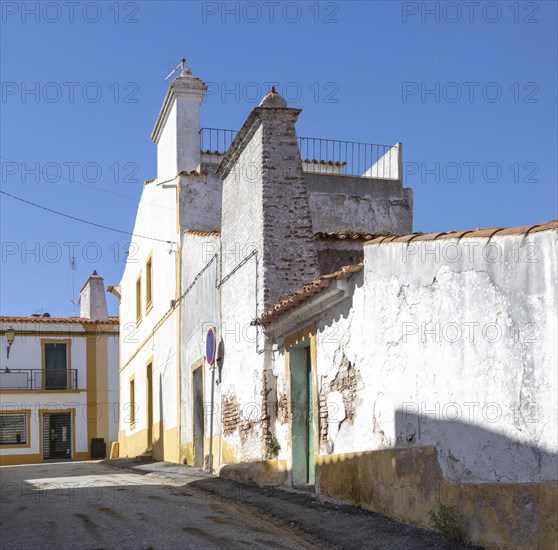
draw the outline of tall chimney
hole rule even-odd
[[[161,182],[173,179],[182,171],[190,172],[196,170],[200,162],[200,109],[207,87],[203,81],[194,77],[187,67],[183,67],[181,73],[171,84],[168,90],[151,135],[151,139],[157,146],[157,180]]]
[[[222,249],[226,251],[235,250],[235,246],[255,248],[258,252],[258,307],[269,307],[320,276],[316,245],[295,126],[300,110],[288,107],[286,102],[273,88],[257,107],[252,110],[224,157],[218,169],[218,174],[223,180],[223,204],[221,237]],[[222,253],[223,273],[234,269],[234,261],[238,262],[232,254]]]
[[[79,302],[80,308],[80,317],[98,321],[104,321],[108,320],[108,312],[103,278],[98,275],[96,271],[94,271],[82,288],[80,292]]]

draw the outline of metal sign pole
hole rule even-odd
[[[214,406],[214,397],[215,375],[215,365],[211,365],[211,392],[210,415],[210,432],[209,455],[209,473],[212,474],[213,472],[213,428]]]
[[[215,328],[209,328],[206,337],[206,359],[211,369],[211,392],[210,415],[210,438],[209,451],[208,470],[211,475],[213,472],[213,430],[214,408],[215,369],[216,349]]]

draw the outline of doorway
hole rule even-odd
[[[312,380],[312,370],[310,356],[310,343],[307,339],[292,347],[289,352],[289,360],[291,387],[291,399],[292,421],[291,433],[292,445],[292,473],[293,485],[298,486],[313,484],[315,476],[314,449],[314,426]]]
[[[72,431],[71,418],[71,413],[67,412],[65,413],[43,413],[43,420],[42,424],[43,428],[43,459],[47,460],[52,459],[72,459],[72,440],[71,435]]]
[[[51,390],[64,390],[68,389],[68,373],[67,366],[68,360],[67,343],[44,343],[44,389]]]
[[[146,420],[147,426],[147,450],[153,450],[153,364],[149,363],[147,366],[146,377],[146,382],[147,416]]]
[[[203,468],[204,464],[204,414],[203,381],[203,361],[201,365],[193,370],[192,380],[193,388],[193,443],[194,457],[193,466]]]

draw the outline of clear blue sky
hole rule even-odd
[[[121,2],[90,2],[85,13],[82,4],[71,14],[67,5],[48,2],[34,15],[35,2],[3,2],[1,32],[1,134],[2,190],[69,214],[131,232],[143,180],[155,177],[156,150],[149,137],[168,84],[162,80],[184,55],[194,74],[211,85],[202,113],[202,126],[238,129],[267,86],[263,83],[275,81],[292,105],[303,109],[297,127],[299,135],[386,144],[403,141],[407,185],[415,191],[414,229],[423,232],[542,223],[556,217],[557,199],[557,18],[556,1],[483,3],[457,11],[455,2],[419,2],[313,2],[279,2],[273,10],[250,3],[223,2]],[[104,277],[106,285],[120,282],[127,237],[53,215],[0,195],[2,252],[0,313],[28,315],[41,308],[53,315],[72,315],[69,249],[74,245],[76,293],[94,268]],[[35,180],[35,164],[49,173]],[[117,314],[116,298],[109,296],[111,314]],[[10,161],[27,164],[27,174]]]

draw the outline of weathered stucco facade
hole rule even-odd
[[[224,150],[199,151],[199,98],[205,86],[185,70],[169,90],[162,113],[186,107],[189,116],[158,119],[154,136],[170,132],[189,153],[182,165],[166,153],[172,168],[158,166],[158,179],[146,185],[134,232],[162,239],[138,255],[139,265],[128,265],[122,283],[121,320],[132,322],[139,344],[122,346],[121,386],[123,403],[130,403],[129,388],[134,388],[138,412],[132,426],[121,424],[121,455],[135,456],[151,448],[155,457],[213,468],[223,476],[250,482],[312,486],[316,492],[349,501],[409,522],[429,526],[428,513],[446,503],[457,507],[466,539],[491,547],[538,548],[553,543],[556,467],[556,224],[506,230],[485,230],[434,235],[412,234],[412,192],[401,183],[401,144],[387,149],[389,173],[376,164],[356,173],[345,173],[346,161],[304,158],[294,127],[300,110],[291,109],[273,89],[253,111]],[[152,257],[153,316],[136,322],[138,273]],[[206,333],[213,328],[218,346],[214,366],[206,361]],[[137,393],[148,364],[162,373]],[[173,89],[195,94],[196,101],[173,103]],[[153,433],[165,434],[159,453]],[[153,205],[170,210],[165,217]]]

